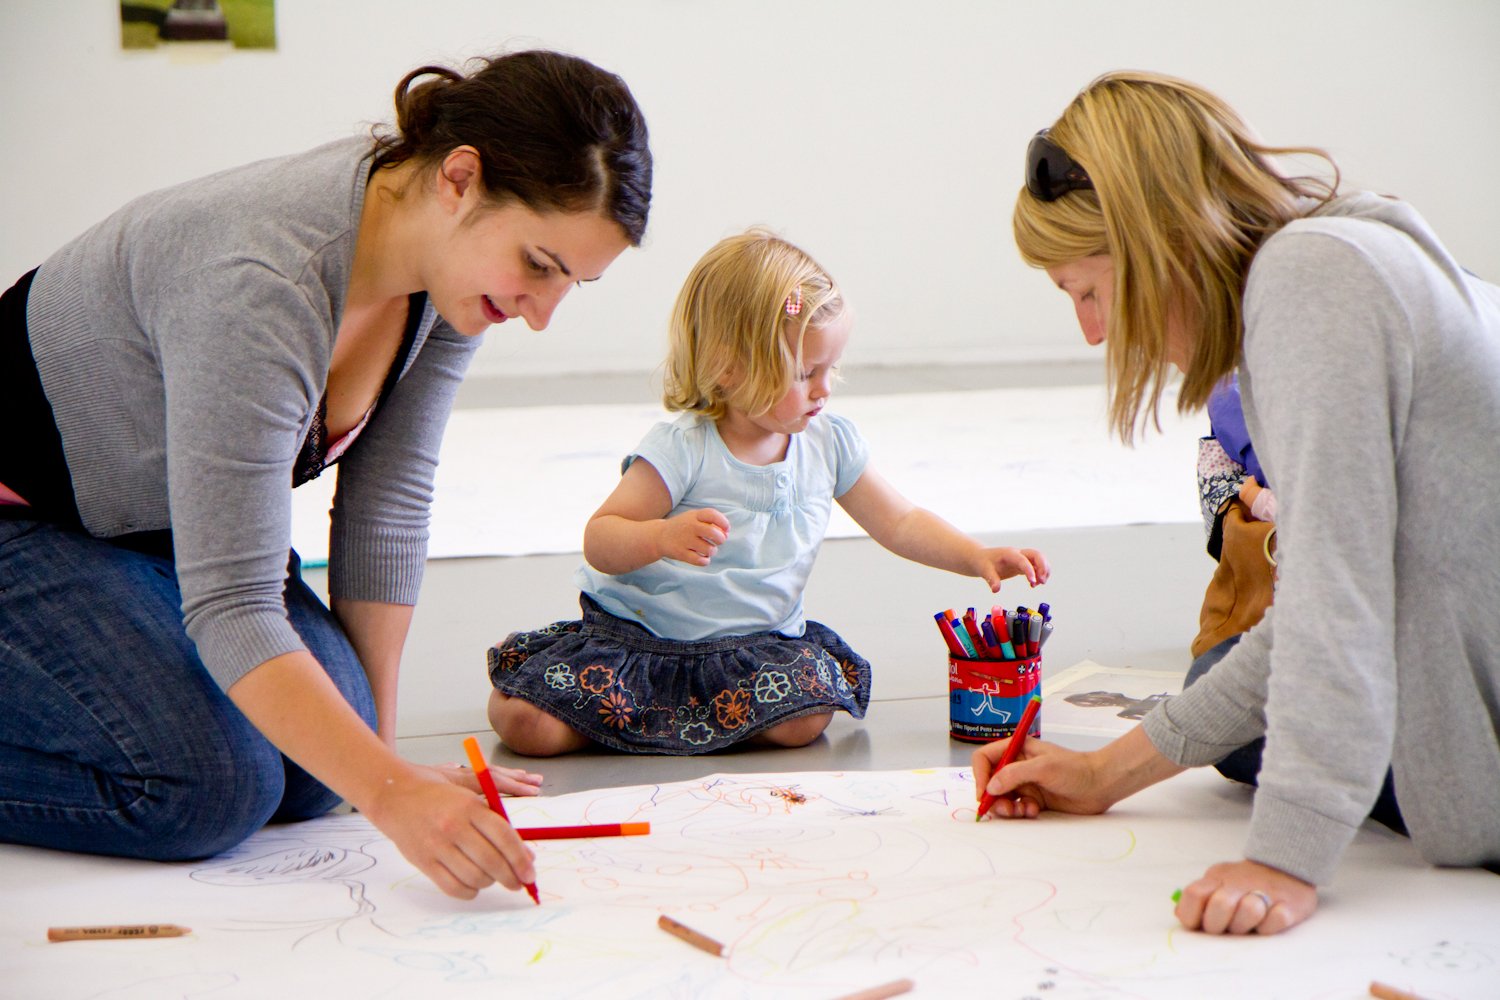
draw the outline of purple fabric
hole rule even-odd
[[[1262,488],[1268,485],[1255,453],[1246,425],[1239,392],[1237,375],[1232,374],[1216,387],[1211,394],[1207,406],[1212,433],[1230,457],[1244,466]]]

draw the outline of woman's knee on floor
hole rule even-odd
[[[561,720],[529,702],[492,690],[488,705],[488,715],[492,727],[507,748],[516,753],[528,756],[552,756],[582,749],[591,743],[588,739]]]
[[[190,860],[212,856],[236,846],[263,827],[282,803],[285,786],[285,772],[280,752],[267,743],[260,747],[222,754],[216,762],[199,757],[178,773],[145,778],[139,797],[121,810],[124,815],[121,850],[109,852],[159,861]]]

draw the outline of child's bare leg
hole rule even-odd
[[[781,747],[802,747],[816,740],[823,732],[831,721],[833,711],[797,717],[776,725],[753,737],[751,743]]]
[[[527,701],[505,695],[497,690],[492,690],[488,704],[488,716],[492,727],[508,749],[519,754],[530,756],[551,756],[579,750],[588,746],[591,741],[559,719]]]

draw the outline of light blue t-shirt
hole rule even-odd
[[[791,436],[785,460],[764,467],[747,464],[731,455],[713,422],[693,413],[655,425],[628,460],[645,459],[658,471],[674,503],[669,517],[685,510],[713,508],[731,523],[727,539],[706,568],[664,558],[627,574],[606,575],[585,564],[574,577],[580,588],[613,615],[640,623],[661,637],[686,641],[774,630],[796,638],[804,633],[803,591],[825,533],[834,499],[848,491],[864,472],[869,448],[852,422],[826,412],[812,419],[806,430]]]

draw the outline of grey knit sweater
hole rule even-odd
[[[141,197],[66,245],[39,268],[27,305],[32,351],[59,430],[83,525],[96,537],[171,528],[187,629],[214,678],[223,688],[273,656],[305,648],[286,619],[282,596],[290,541],[290,492],[294,462],[323,395],[349,277],[372,145],[365,138],[340,141],[297,155],[259,162]],[[429,504],[442,429],[477,340],[458,335],[427,306],[400,381],[341,462],[330,544],[330,591],[337,597],[409,604],[415,602],[425,560]]]
[[[1241,385],[1249,431],[1278,500],[1279,579],[1272,613],[1200,682],[1146,717],[1146,732],[1159,751],[1185,766],[1209,763],[1258,735],[1267,740],[1245,856],[1323,884],[1376,798],[1387,765],[1393,767],[1398,801],[1416,848],[1433,864],[1464,866],[1500,860],[1500,525],[1494,493],[1500,461],[1500,290],[1461,270],[1413,208],[1399,202],[1361,193],[1347,197],[1275,234],[1255,257],[1247,283]]]

